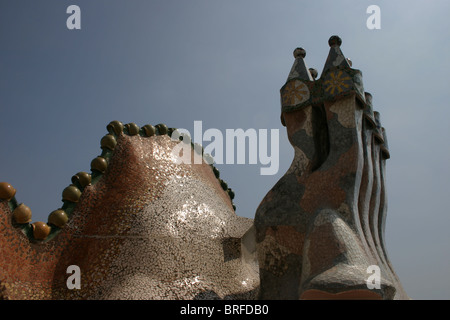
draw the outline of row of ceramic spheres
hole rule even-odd
[[[22,203],[13,210],[13,221],[18,224],[28,224],[31,220],[31,211],[29,207]],[[50,228],[49,225],[43,222],[36,222],[31,225],[33,230],[33,235],[35,239],[42,240],[46,238],[50,232]],[[16,190],[9,183],[5,182],[0,182],[0,200],[4,200],[9,201],[15,196]],[[48,223],[53,223],[57,221],[63,221],[68,219],[67,216],[63,210],[55,210],[50,214],[49,218]]]
[[[170,128],[163,124],[159,124],[155,126],[150,125],[146,125],[141,128],[135,124],[131,123],[124,125],[118,121],[112,121],[107,127],[109,134],[105,135],[101,140],[101,147],[104,153],[91,161],[91,172],[103,174],[107,168],[107,161],[105,156],[115,148],[117,141],[114,134],[118,136],[124,131],[129,135],[140,135],[148,137],[155,135],[171,134],[176,129]],[[50,224],[62,229],[68,221],[68,212],[62,209],[52,211],[49,216],[47,223],[41,222],[36,222],[31,225],[34,239],[39,240],[45,240],[50,233],[51,229]],[[77,204],[81,196],[82,190],[87,186],[91,184],[92,178],[91,174],[84,172],[80,172],[72,177],[72,184],[63,190],[62,196],[62,200]],[[22,203],[13,210],[12,218],[16,224],[28,224],[31,220],[32,213],[29,207]],[[0,182],[0,200],[10,201],[16,195],[16,190],[8,182]],[[212,166],[213,171],[216,177],[219,181],[223,190],[227,192],[232,201],[234,197],[234,192],[228,186],[226,182],[221,179],[218,169]],[[233,204],[234,211],[237,208]]]
[[[126,131],[127,135],[139,135],[147,137],[155,135],[162,135],[167,134],[171,137],[176,128],[169,128],[163,124],[159,124],[155,126],[150,125],[146,125],[141,128],[134,123],[131,123],[124,125],[119,121],[112,121],[107,127],[107,131],[111,133],[102,138],[101,143],[102,148],[108,148],[112,150],[117,143],[113,134],[117,136]],[[209,154],[203,154],[203,147],[196,143],[191,143],[191,145],[196,152],[202,152],[203,157],[207,163],[210,163],[215,176],[219,181],[222,188],[229,196],[232,201],[235,196],[234,191],[230,188],[228,186],[226,182],[220,178],[220,173],[218,169],[211,164],[215,161]],[[97,157],[90,166],[93,167],[99,171],[102,169],[106,169],[106,162],[101,157]],[[183,140],[184,134],[180,134],[179,140]],[[236,210],[234,203],[232,208]]]

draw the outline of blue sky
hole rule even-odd
[[[90,170],[90,161],[101,153],[100,142],[110,121],[134,122],[139,125],[164,123],[171,127],[181,127],[193,131],[194,120],[202,121],[203,129],[280,129],[280,169],[276,175],[259,175],[260,165],[218,164],[221,175],[236,192],[237,215],[253,218],[257,206],[266,193],[286,171],[292,161],[293,151],[279,120],[280,110],[279,90],[285,82],[293,62],[292,50],[300,46],[306,49],[306,63],[321,73],[328,53],[328,38],[336,33],[343,39],[342,52],[353,61],[353,67],[362,71],[365,90],[373,95],[374,109],[381,113],[382,124],[387,130],[391,156],[387,166],[388,199],[389,203],[386,239],[392,262],[408,294],[415,299],[450,299],[450,241],[449,186],[450,171],[449,80],[450,1],[314,1],[285,0],[275,1],[253,0],[169,0],[48,1],[0,0],[0,181],[10,182],[17,190],[17,200],[28,205],[33,210],[33,221],[46,221],[49,213],[61,206],[61,193],[75,173]],[[68,30],[66,8],[73,3],[81,8],[81,30]],[[381,8],[381,30],[368,30],[366,8],[373,3]]]

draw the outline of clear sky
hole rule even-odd
[[[193,131],[194,121],[202,121],[203,129],[279,129],[280,167],[275,175],[260,175],[260,165],[218,164],[222,176],[236,192],[237,215],[253,218],[260,200],[285,172],[292,161],[293,152],[280,121],[280,88],[285,82],[293,62],[292,50],[300,46],[306,49],[306,63],[321,72],[328,54],[328,38],[336,33],[343,39],[342,52],[353,61],[353,67],[362,71],[365,90],[373,95],[374,109],[380,112],[382,123],[387,130],[391,157],[387,165],[388,199],[389,203],[386,239],[391,260],[408,294],[415,299],[450,299],[450,188],[449,63],[450,40],[450,1],[397,1],[203,0],[95,0],[49,1],[0,0],[0,181],[7,181],[17,189],[17,200],[28,205],[33,213],[33,221],[46,221],[50,212],[61,207],[61,191],[71,183],[71,176],[80,171],[90,171],[90,161],[101,153],[100,142],[110,121],[134,122],[139,125],[164,123],[171,127],[181,127]],[[81,8],[81,30],[70,30],[66,27],[67,7],[74,4]],[[381,29],[369,30],[366,25],[368,6],[374,4],[381,8]]]

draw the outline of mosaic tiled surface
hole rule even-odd
[[[289,140],[296,152],[291,166],[286,173],[267,194],[257,209],[255,220],[257,250],[260,273],[260,299],[329,299],[333,298],[382,299],[409,299],[389,261],[384,240],[384,227],[386,219],[387,205],[385,185],[385,163],[389,156],[385,132],[379,121],[379,114],[372,111],[372,95],[364,92],[360,70],[353,69],[340,48],[341,40],[335,36],[330,38],[330,52],[320,79],[314,80],[304,60],[306,52],[301,48],[294,51],[295,62],[287,81],[281,90],[282,122],[286,127]],[[381,273],[380,288],[368,289],[367,282],[369,277],[368,266],[379,266]]]
[[[231,189],[224,190],[224,181],[219,178],[217,170],[208,164],[176,164],[171,150],[179,141],[174,141],[166,134],[142,135],[124,127],[125,133],[112,134],[117,141],[109,146],[114,150],[101,155],[107,162],[105,173],[92,169],[92,182],[81,189],[73,209],[64,225],[59,228],[49,222],[52,231],[44,240],[38,240],[28,225],[17,225],[13,214],[20,191],[9,201],[0,201],[0,279],[2,297],[6,299],[247,299],[254,298],[259,281],[254,252],[249,247],[244,257],[242,253],[241,238],[252,228],[252,220],[235,215],[230,196]],[[81,289],[69,289],[66,284],[68,277],[67,268],[72,265],[79,266],[81,273]],[[69,213],[70,207],[65,205],[65,211]],[[106,145],[106,139],[102,139],[102,146]]]

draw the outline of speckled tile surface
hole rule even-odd
[[[241,256],[241,238],[253,224],[251,219],[239,217],[235,214],[231,200],[209,164],[176,164],[171,152],[176,143],[167,135],[155,135],[150,137],[120,133],[113,151],[107,156],[108,166],[103,175],[97,175],[96,182],[85,187],[66,225],[50,240],[38,241],[25,235],[13,222],[10,202],[4,201],[0,203],[1,230],[0,241],[0,262],[3,297],[11,299],[212,299],[253,298],[259,283],[258,270],[249,266]],[[78,265],[81,272],[81,289],[68,289],[66,283],[68,276],[66,270],[69,265]]]

